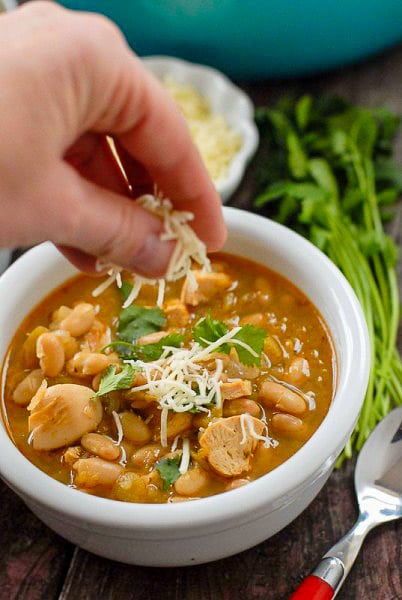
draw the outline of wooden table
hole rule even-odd
[[[4,484],[0,483],[0,600],[11,600],[127,600],[278,600],[285,599],[325,552],[352,524],[357,514],[353,488],[353,464],[349,463],[332,475],[328,483],[307,510],[287,528],[262,544],[238,555],[210,564],[187,568],[159,569],[128,566],[97,557],[70,544],[45,527]],[[362,104],[375,105],[384,104],[402,114],[402,46],[380,57],[358,66],[325,76],[299,81],[250,84],[243,86],[257,103],[270,103],[282,92],[336,92]],[[402,523],[392,523],[381,527],[370,534],[352,572],[339,595],[339,600],[398,600],[402,598]],[[232,201],[232,205],[248,208],[253,194],[253,166],[251,166],[241,187]],[[402,209],[393,225],[393,233],[401,242]],[[399,159],[402,163],[402,135],[398,144]]]

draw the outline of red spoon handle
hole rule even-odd
[[[314,575],[309,575],[302,583],[294,593],[290,596],[289,600],[331,600],[335,593],[333,588],[321,578]]]

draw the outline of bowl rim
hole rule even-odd
[[[2,419],[0,429],[0,474],[14,490],[36,506],[58,511],[61,518],[77,520],[87,525],[96,524],[122,530],[170,534],[176,537],[180,530],[182,537],[190,537],[195,528],[213,526],[215,531],[227,529],[229,521],[246,522],[258,518],[262,511],[271,512],[290,499],[310,480],[318,478],[334,462],[357,419],[367,386],[370,362],[368,331],[362,309],[349,283],[333,263],[319,250],[309,242],[288,228],[260,216],[239,209],[224,207],[224,213],[229,232],[241,228],[250,232],[256,228],[265,236],[268,230],[273,240],[282,238],[302,253],[310,269],[316,264],[328,272],[338,306],[349,311],[350,318],[346,324],[342,320],[342,310],[339,319],[347,340],[345,369],[339,375],[337,390],[328,413],[312,437],[291,457],[272,471],[241,488],[213,496],[177,504],[151,504],[127,503],[84,494],[53,479],[33,465],[18,449],[8,436]],[[7,293],[29,268],[43,273],[53,263],[61,264],[66,261],[48,241],[30,250],[18,259],[0,278],[0,296]],[[0,321],[6,317],[0,304]],[[71,266],[71,274],[78,272]],[[6,351],[5,347],[2,351],[2,360]]]
[[[229,164],[226,176],[216,182],[215,186],[223,201],[228,201],[230,196],[239,185],[247,165],[257,149],[259,142],[259,132],[254,120],[254,104],[246,92],[232,82],[227,75],[213,67],[170,56],[158,55],[140,56],[140,58],[146,68],[155,75],[154,69],[160,67],[168,73],[170,69],[179,69],[183,72],[200,75],[208,84],[208,89],[211,90],[212,82],[217,83],[216,89],[225,88],[237,100],[236,104],[239,110],[237,115],[236,124],[230,127],[239,133],[243,139],[241,147]],[[196,85],[198,91],[211,101],[211,95]],[[226,119],[228,114],[221,113]]]

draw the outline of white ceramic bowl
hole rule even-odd
[[[247,164],[257,149],[259,138],[258,131],[254,121],[254,107],[250,99],[241,89],[236,86],[224,75],[215,69],[205,66],[170,57],[158,56],[141,58],[145,67],[160,79],[167,75],[172,77],[177,83],[190,85],[209,101],[212,112],[223,115],[231,129],[239,133],[242,140],[242,146],[231,162],[226,176],[216,183],[216,188],[223,202],[227,201],[238,186],[243,176]]]
[[[0,474],[37,516],[62,536],[92,552],[127,563],[158,566],[189,565],[215,560],[244,550],[271,536],[287,525],[306,508],[324,484],[357,419],[367,385],[369,366],[369,345],[366,324],[359,304],[351,288],[341,273],[324,255],[308,242],[293,232],[264,218],[232,208],[224,208],[224,215],[230,232],[225,250],[260,262],[285,276],[301,289],[316,305],[330,328],[336,350],[338,366],[336,393],[326,418],[310,440],[291,458],[273,471],[244,487],[222,494],[186,503],[153,505],[124,503],[87,495],[53,480],[29,462],[16,448],[0,423]],[[9,343],[22,319],[45,295],[75,273],[75,269],[47,242],[28,252],[9,268],[0,279],[0,360],[4,357]]]

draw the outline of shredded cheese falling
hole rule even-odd
[[[139,275],[135,276],[132,289],[122,308],[130,306],[137,298],[143,285],[158,285],[157,304],[160,308],[163,304],[166,281],[175,281],[185,277],[190,290],[193,291],[197,289],[197,283],[191,268],[193,261],[199,264],[203,270],[209,272],[211,268],[210,262],[207,256],[205,244],[197,237],[189,222],[193,220],[194,216],[191,212],[174,210],[171,202],[156,195],[146,194],[137,199],[137,203],[150,212],[160,217],[163,223],[164,230],[160,237],[161,241],[175,241],[175,247],[172,254],[166,275],[164,279],[150,279]],[[99,285],[92,293],[93,297],[97,297],[115,282],[119,288],[122,284],[121,275],[122,269],[115,265],[105,264],[99,259],[96,266],[99,271],[109,267],[107,272],[108,278]]]

